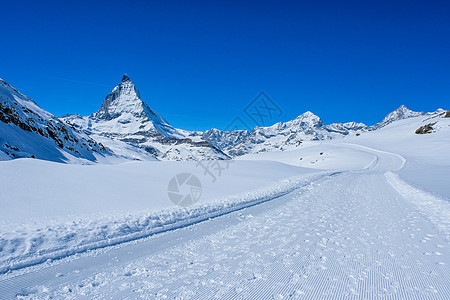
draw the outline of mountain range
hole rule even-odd
[[[223,160],[250,153],[283,150],[301,145],[302,141],[339,139],[349,135],[359,135],[365,132],[376,130],[398,120],[424,115],[424,112],[415,112],[408,109],[403,105],[386,116],[383,121],[372,126],[354,122],[326,124],[317,116],[309,111],[288,122],[280,122],[268,127],[256,127],[251,130],[238,130],[226,131],[211,129],[204,132],[184,130],[175,128],[143,101],[137,88],[128,76],[124,75],[121,81],[106,97],[98,111],[88,116],[73,114],[56,117],[42,109],[32,100],[15,89],[3,80],[0,80],[0,160],[5,160],[24,157],[30,157],[60,162],[79,162],[83,163],[120,161],[125,160],[207,160],[216,159]],[[441,113],[445,111],[440,109],[433,113]]]

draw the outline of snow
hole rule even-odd
[[[359,136],[348,136],[344,141],[350,143],[354,143],[390,152],[396,153],[402,156],[406,159],[405,167],[398,171],[398,174],[407,182],[436,194],[450,200],[450,185],[448,185],[448,177],[450,173],[450,118],[442,118],[441,114],[438,110],[438,114],[420,116],[397,121],[383,128],[370,132],[363,133]],[[421,126],[432,122],[436,122],[436,132],[429,134],[414,134],[415,130]]]
[[[90,247],[112,244],[142,235],[149,235],[163,226],[199,216],[207,216],[249,202],[260,201],[271,195],[288,191],[301,180],[305,180],[301,174],[313,174],[315,170],[303,169],[274,162],[234,162],[216,178],[215,183],[210,175],[204,175],[204,169],[191,162],[131,162],[113,165],[85,165],[61,164],[37,160],[20,159],[3,163],[0,178],[1,235],[0,270],[9,265],[32,263],[49,257],[58,257],[63,253],[76,253]],[[189,172],[198,177],[202,184],[202,199],[195,207],[184,209],[175,206],[169,199],[167,193],[167,186],[172,177],[181,172]],[[275,183],[284,178],[291,179]],[[24,187],[22,182],[29,182]]]
[[[100,211],[104,213],[127,213],[150,209],[161,209],[173,206],[167,196],[167,185],[171,178],[180,172],[188,172],[193,174],[201,180],[203,187],[202,201],[255,189],[277,180],[315,171],[268,161],[257,162],[237,161],[229,164],[229,169],[223,170],[220,177],[216,171],[212,170],[217,179],[215,183],[210,175],[204,175],[204,169],[195,162],[129,162],[111,165],[84,165],[62,164],[38,160],[19,159],[2,163],[0,175],[0,204],[9,206],[7,210],[2,210],[1,220],[9,222],[21,222],[29,220],[38,221],[44,217],[48,219],[58,218],[65,219],[70,215],[89,215]],[[222,167],[226,167],[225,161]]]
[[[450,239],[450,203],[446,200],[439,198],[428,192],[411,186],[402,180],[400,178],[397,174],[388,171],[385,175],[389,182],[402,196],[415,204],[425,217],[426,215],[440,230],[446,237],[447,240]]]
[[[366,151],[362,151],[356,148],[348,147],[348,145],[343,145],[339,143],[334,144],[328,143],[304,142],[302,145],[293,150],[288,150],[281,152],[269,152],[254,154],[249,154],[236,158],[236,160],[266,160],[279,162],[302,167],[327,170],[357,170],[369,167],[373,163],[377,156]]]
[[[205,215],[202,222],[188,226],[182,225],[173,230],[106,248],[102,248],[72,256],[64,256],[60,260],[33,267],[30,271],[20,270],[4,275],[4,295],[17,295],[27,299],[56,298],[199,298],[243,299],[279,298],[360,298],[445,299],[449,297],[448,268],[450,261],[448,252],[449,240],[435,226],[437,219],[432,222],[421,213],[429,214],[429,210],[417,209],[417,200],[411,201],[410,195],[411,189],[404,183],[393,182],[394,188],[389,183],[391,171],[403,167],[404,161],[401,156],[364,147],[349,145],[352,149],[364,149],[377,157],[376,162],[364,170],[311,175],[292,184],[289,189],[270,195],[264,200],[240,210],[233,209],[215,217]],[[123,219],[116,226],[124,225]],[[125,223],[128,231],[130,223]]]
[[[34,159],[20,159],[0,162],[0,293],[7,298],[197,298],[248,299],[347,298],[448,299],[450,287],[448,279],[450,260],[450,192],[448,181],[450,166],[450,118],[443,118],[443,111],[425,114],[412,112],[402,106],[376,127],[366,128],[358,123],[323,125],[318,117],[308,112],[288,126],[284,123],[257,128],[251,133],[245,131],[228,133],[212,130],[209,136],[222,139],[223,145],[234,139],[247,154],[230,161],[152,161],[127,143],[117,140],[112,144],[118,155],[113,158],[103,157],[104,163],[87,165],[63,164]],[[170,202],[167,193],[168,184],[172,177],[185,171],[200,178],[202,186],[200,201],[189,207],[179,207]],[[429,134],[414,134],[416,128],[433,122],[434,132]],[[260,144],[250,145],[245,137],[248,133]],[[337,133],[324,126],[332,126],[334,130],[349,130],[347,134]],[[201,133],[178,132],[198,138]],[[146,161],[128,161],[145,157]],[[324,140],[312,140],[322,135]]]

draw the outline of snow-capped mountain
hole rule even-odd
[[[121,82],[107,95],[100,109],[90,116],[82,117],[78,115],[67,115],[60,118],[83,130],[118,154],[128,158],[137,159],[186,160],[221,159],[230,159],[227,155],[206,141],[194,140],[186,136],[180,131],[171,126],[164,118],[154,111],[142,100],[139,92],[134,84],[128,76],[124,75]]]
[[[97,121],[99,127],[103,133],[108,133],[115,134],[145,132],[148,134],[161,135],[168,137],[183,138],[183,135],[177,132],[177,130],[170,125],[158,114],[153,111],[145,102],[141,100],[140,93],[127,75],[124,75],[121,83],[114,88],[107,96],[98,112],[94,113],[90,118]]]
[[[362,123],[355,122],[324,124],[321,118],[309,111],[304,113],[293,120],[286,122],[280,122],[268,127],[256,127],[250,131],[243,130],[231,131],[222,131],[215,129],[209,130],[202,134],[201,138],[208,141],[232,157],[238,156],[250,153],[255,153],[282,150],[300,145],[302,141],[339,139],[351,135],[359,135],[364,132],[376,130],[396,121],[419,116],[424,115],[424,112],[414,112],[403,105],[387,115],[381,122],[369,127]]]
[[[7,160],[17,158],[30,157],[59,162],[78,161],[85,159],[91,161],[96,161],[100,156],[111,155],[111,152],[105,148],[102,144],[98,143],[85,134],[73,128],[60,120],[41,108],[32,100],[15,89],[0,78],[0,160]]]
[[[381,122],[369,127],[362,123],[355,122],[324,124],[320,117],[308,111],[287,122],[280,122],[268,127],[256,127],[252,130],[223,131],[216,129],[211,129],[204,132],[183,130],[174,128],[160,115],[153,110],[143,101],[137,88],[128,76],[124,75],[121,81],[106,97],[98,111],[89,116],[83,117],[75,114],[62,116],[59,120],[36,105],[32,100],[18,92],[2,80],[1,83],[0,126],[5,127],[0,138],[3,159],[18,157],[37,157],[50,160],[65,161],[65,157],[74,156],[96,161],[94,153],[111,154],[127,159],[152,160],[191,160],[226,159],[250,153],[277,151],[300,146],[303,141],[341,139],[350,135],[359,135],[365,132],[379,129],[395,121],[424,115],[424,113],[411,111],[403,105],[386,116]],[[13,133],[12,129],[21,131],[20,135]],[[429,114],[444,113],[443,109]],[[46,140],[37,140],[35,135]]]
[[[370,130],[375,130],[385,126],[395,121],[419,116],[424,115],[424,112],[416,112],[408,109],[405,105],[401,105],[400,107],[387,115],[383,120],[383,121],[372,126],[371,126]]]
[[[202,134],[201,138],[210,142],[231,156],[237,156],[249,153],[255,153],[272,151],[277,150],[283,150],[289,147],[300,145],[302,141],[309,140],[327,140],[344,137],[352,133],[359,133],[365,131],[368,127],[361,123],[350,122],[348,123],[334,123],[330,125],[325,125],[323,121],[316,115],[309,111],[299,116],[293,120],[286,122],[280,122],[268,127],[256,127],[252,130],[222,131],[215,129],[209,130]]]

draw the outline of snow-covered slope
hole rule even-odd
[[[384,127],[377,130],[364,133],[357,137],[351,135],[343,141],[358,144],[400,154],[406,158],[407,162],[404,168],[398,172],[401,177],[412,184],[434,192],[450,200],[450,185],[448,185],[448,178],[450,174],[450,118],[445,116],[445,111],[441,109],[434,112],[425,114],[419,116],[396,121]],[[433,130],[427,134],[416,134],[417,129],[428,124],[432,124]]]
[[[28,97],[22,94],[0,78],[0,160],[28,157],[60,162],[77,162],[96,161],[103,156],[108,156],[112,154],[102,144],[98,143],[85,134],[73,128],[60,120],[41,108],[33,101]]]
[[[139,92],[134,84],[127,75],[124,75],[121,82],[106,97],[99,111],[90,116],[82,117],[78,115],[64,115],[60,118],[85,131],[95,139],[100,141],[117,154],[133,159],[147,160],[156,158],[162,160],[193,160],[216,159],[229,159],[221,150],[211,146],[207,141],[195,141],[186,136],[180,131],[171,126],[166,120],[153,110],[142,100]]]

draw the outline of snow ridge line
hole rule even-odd
[[[113,221],[109,218],[101,219],[87,224],[80,222],[79,227],[74,231],[70,224],[61,224],[55,228],[42,228],[30,233],[28,237],[21,236],[22,243],[27,245],[27,251],[14,251],[8,255],[4,253],[0,246],[0,275],[13,271],[37,265],[48,261],[61,259],[73,255],[137,240],[161,233],[185,227],[213,218],[256,205],[278,198],[328,177],[339,174],[343,172],[322,172],[310,175],[296,176],[281,180],[263,188],[253,191],[227,197],[217,202],[186,208],[176,208],[150,212],[146,215],[129,215]],[[13,234],[6,240],[6,235],[0,236],[0,243],[16,243],[20,240]],[[45,232],[60,233],[57,237],[52,236],[46,242]],[[70,233],[71,237],[64,245],[64,237]],[[41,238],[36,241],[36,235]],[[28,245],[34,242],[38,245]],[[55,243],[55,240],[63,243]],[[89,232],[86,237],[85,231]],[[72,245],[75,239],[76,244]]]
[[[431,222],[435,224],[439,230],[445,235],[447,240],[450,240],[450,204],[449,202],[419,188],[413,186],[407,183],[400,178],[399,175],[392,172],[386,172],[384,175],[389,183],[396,190],[407,200],[413,203],[418,208],[422,215],[428,218]]]

